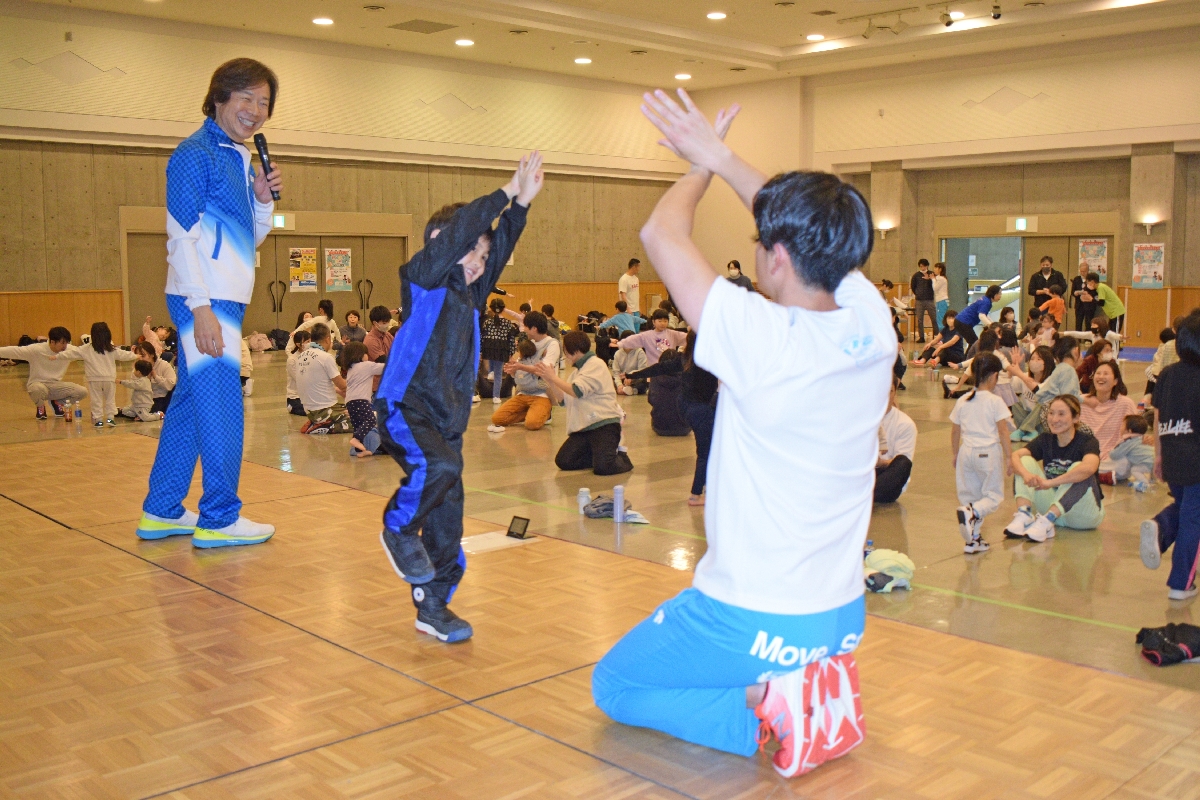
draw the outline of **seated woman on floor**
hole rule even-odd
[[[954,310],[948,310],[943,319],[943,328],[918,359],[914,359],[911,363],[917,366],[951,366],[957,368],[965,358],[961,336],[955,329],[955,322],[956,316]]]

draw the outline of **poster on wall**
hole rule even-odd
[[[316,248],[294,248],[289,248],[289,284],[291,292],[317,292],[317,257]]]
[[[351,250],[347,248],[325,248],[325,292],[351,291]]]
[[[1132,286],[1136,289],[1159,289],[1163,287],[1165,243],[1143,243],[1134,245],[1132,273]]]
[[[1089,273],[1097,274],[1101,282],[1107,282],[1108,252],[1108,244],[1107,239],[1079,239],[1078,244],[1078,263],[1087,263]]]

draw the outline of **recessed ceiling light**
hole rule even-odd
[[[528,33],[528,30],[524,29],[513,29],[508,32],[512,35],[523,35]]]
[[[329,18],[325,17],[319,17],[312,20],[313,24],[325,26],[331,25],[333,24],[333,20]]]
[[[574,63],[582,65],[591,64],[592,60],[589,58],[582,57],[574,59]]]
[[[1038,8],[1042,7],[1046,4],[1043,2],[1033,1],[1035,2],[1027,2],[1023,5],[1028,8]]]
[[[965,13],[960,11],[951,11],[949,15],[952,20],[960,20],[965,18]]]
[[[690,80],[692,76],[687,73],[679,73],[674,76],[676,80],[680,80],[682,81],[686,80]]]
[[[809,41],[815,42],[824,40],[824,35],[820,34],[810,34],[805,37]]]
[[[739,72],[746,71],[747,68],[743,67],[733,67],[729,69],[731,70],[729,71]]]
[[[371,12],[375,12],[385,10],[385,7],[381,5],[367,5],[363,7],[363,10]]]
[[[474,41],[469,39],[459,39],[455,41],[455,45],[462,47],[468,47],[474,45]]]
[[[717,11],[708,13],[706,16],[710,20],[722,20],[727,17],[726,13]]]
[[[793,2],[776,2],[775,5],[777,7],[784,8],[788,8],[793,6],[796,4]]]
[[[648,51],[642,50],[633,50],[629,51],[631,55],[639,56],[646,55]]]

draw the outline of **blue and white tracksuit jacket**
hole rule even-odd
[[[460,208],[448,224],[400,269],[402,296],[402,324],[395,337],[375,399],[383,447],[407,473],[384,511],[385,528],[404,535],[422,532],[423,544],[436,570],[435,581],[423,588],[448,601],[466,566],[460,552],[464,493],[462,482],[462,435],[468,424],[479,361],[479,316],[526,224],[527,208],[510,201],[501,189]],[[483,275],[468,287],[460,261],[500,215],[494,234]]]
[[[273,203],[260,203],[253,195],[254,172],[246,146],[232,140],[212,119],[206,119],[202,127],[178,146],[167,163],[167,254],[166,301],[179,338],[178,376],[175,391],[165,419],[143,511],[171,520],[180,517],[198,457],[203,464],[204,493],[199,506],[201,528],[217,529],[236,523],[241,505],[237,494],[243,442],[243,407],[240,380],[242,318],[253,291],[256,249],[270,231]],[[195,346],[192,310],[209,305],[221,324],[224,348],[220,359],[201,354]]]

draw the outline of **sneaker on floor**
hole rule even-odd
[[[1044,515],[1039,515],[1035,520],[1026,527],[1024,534],[1026,538],[1032,541],[1040,543],[1056,536],[1056,528],[1054,522]]]
[[[964,553],[971,554],[986,552],[990,549],[990,545],[978,535],[964,545]]]
[[[1147,569],[1157,570],[1161,563],[1162,549],[1158,523],[1154,520],[1146,520],[1141,523],[1140,530],[1140,545],[1139,550],[1142,562]]]
[[[1019,429],[1013,431],[1010,435],[1010,442],[1017,443],[1024,442],[1025,440],[1024,436],[1025,432]]]
[[[493,396],[492,401],[494,405],[501,405],[503,401],[502,398],[498,397],[494,397]]]
[[[487,425],[487,431],[491,433],[502,433],[505,431],[505,427],[492,424]]]
[[[956,511],[960,535],[963,539],[965,543],[970,543],[977,535],[977,529],[983,520],[976,515],[972,506],[968,505],[958,507]]]
[[[302,429],[302,433],[309,435],[326,435],[330,434],[334,426],[334,421],[330,420],[323,423],[311,423],[307,426],[307,430]]]
[[[636,395],[637,391],[635,387],[631,386],[625,386],[621,387],[621,393],[627,396],[632,396]]]
[[[38,405],[36,408],[36,420],[44,420],[48,419],[47,411],[44,405]]]
[[[110,427],[116,427],[116,423],[114,419],[110,417],[106,420],[106,424]]]
[[[452,643],[468,640],[473,634],[472,626],[453,612],[446,603],[422,586],[415,586],[412,591],[414,601],[417,606],[416,629],[420,632],[434,636],[443,642]]]
[[[246,382],[242,387],[243,396],[248,397],[252,396],[254,382],[254,378],[248,378]]]
[[[475,394],[472,399],[472,404],[479,403],[481,400],[481,396],[477,394]]]
[[[145,540],[155,540],[180,535],[193,535],[198,522],[198,514],[185,509],[184,514],[176,519],[171,519],[160,517],[144,512],[138,525],[136,532],[139,538]]]
[[[1012,520],[1004,529],[1004,535],[1008,538],[1020,539],[1025,537],[1025,531],[1034,521],[1034,516],[1025,506],[1018,509]]]
[[[432,581],[436,574],[435,569],[419,536],[412,534],[398,534],[386,529],[381,532],[380,539],[390,563],[398,576],[412,584],[424,584]]]
[[[103,428],[104,426],[104,421],[102,420],[98,420],[94,421],[94,427],[97,428]]]
[[[1168,599],[1177,601],[1186,600],[1196,597],[1199,591],[1193,583],[1192,587],[1186,590],[1181,590],[1169,589],[1168,594]]]
[[[210,548],[258,544],[266,541],[272,537],[275,531],[274,526],[268,524],[258,523],[239,516],[235,523],[220,529],[206,529],[197,527],[193,535],[192,542],[193,546],[199,548]]]
[[[52,408],[55,417],[61,418],[66,416],[66,410],[64,406],[61,402],[52,399],[48,401]]]

